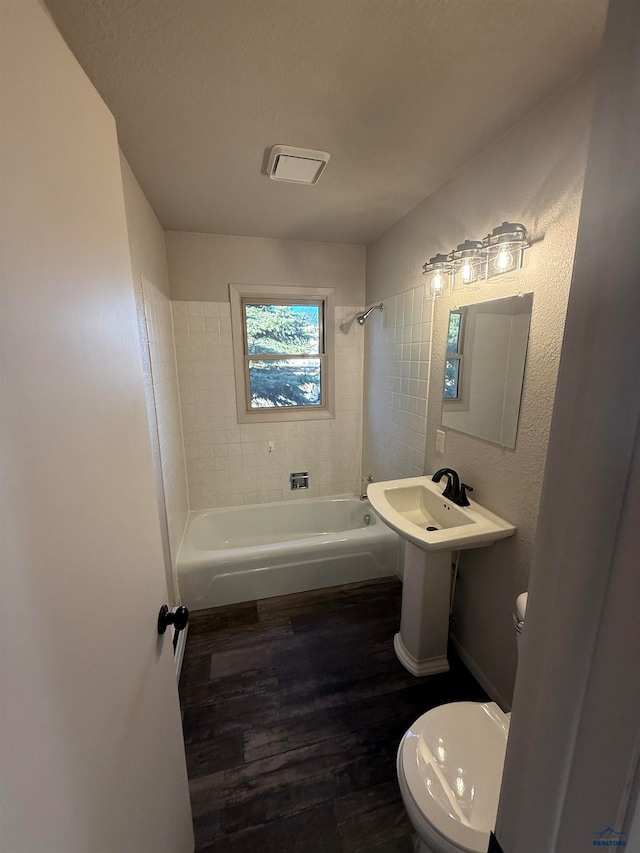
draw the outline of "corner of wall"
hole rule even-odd
[[[412,387],[402,362],[406,355],[430,343],[428,378],[412,403],[426,420],[422,473],[449,464],[476,488],[474,496],[483,505],[514,523],[519,530],[513,539],[488,548],[464,551],[455,603],[455,640],[480,679],[505,706],[510,701],[515,677],[516,657],[511,614],[517,594],[526,589],[534,540],[576,239],[593,100],[592,73],[588,73],[556,94],[481,153],[469,164],[367,248],[367,301],[383,300],[402,312],[415,312],[414,302],[407,302],[404,294],[421,292],[421,265],[437,251],[448,251],[466,238],[479,238],[505,219],[524,223],[535,239],[517,285],[494,283],[475,293],[436,300],[432,323],[417,334],[382,339],[374,322],[366,329],[364,459],[385,480],[390,472],[389,462],[404,442],[403,431],[413,412],[403,412],[403,394]],[[534,292],[532,323],[517,443],[514,452],[447,429],[445,454],[435,453],[435,430],[441,426],[442,393],[447,320],[451,306],[514,295],[519,292]]]
[[[169,600],[174,604],[178,603],[179,596],[176,573],[177,556],[187,522],[189,508],[184,447],[172,313],[169,299],[168,272],[164,232],[124,156],[120,151],[120,156],[140,338],[149,428]]]

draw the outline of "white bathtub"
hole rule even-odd
[[[368,503],[350,496],[291,501],[191,512],[178,558],[177,569],[182,603],[195,610],[394,575],[398,572],[399,537],[382,523]]]

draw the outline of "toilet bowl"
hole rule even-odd
[[[495,826],[510,719],[496,703],[458,702],[433,708],[418,718],[405,734],[398,749],[397,766],[399,786],[406,811],[420,839],[419,853],[487,853],[490,833]],[[519,597],[514,618],[519,637],[524,625],[527,595]]]
[[[458,853],[462,851],[486,853],[490,832],[495,825],[509,724],[509,719],[495,703],[458,702],[437,707],[423,714],[406,733],[400,744],[397,759],[398,780],[406,811],[421,841],[420,853]]]

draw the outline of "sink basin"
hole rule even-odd
[[[367,495],[372,506],[385,523],[401,536],[421,548],[429,551],[440,550],[452,551],[492,545],[495,541],[514,535],[515,527],[484,508],[474,501],[470,501],[470,507],[460,507],[441,495],[447,482],[434,483],[429,475],[369,484]]]
[[[404,551],[402,607],[400,631],[394,636],[394,648],[399,661],[413,675],[420,677],[448,670],[447,651],[451,594],[452,551],[488,546],[515,533],[515,527],[471,500],[469,507],[460,507],[442,495],[446,482],[434,483],[429,475],[369,484],[367,494],[371,505],[384,522],[406,540]]]

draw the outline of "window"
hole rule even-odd
[[[451,310],[449,317],[449,323],[445,367],[444,400],[459,400],[461,396],[461,381],[463,353],[464,327],[464,315],[462,310]]]
[[[230,285],[230,290],[238,417],[240,423],[323,418],[333,417],[333,388],[332,365],[333,343],[333,288],[299,288],[243,285]]]

